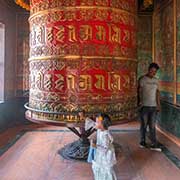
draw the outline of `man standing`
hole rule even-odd
[[[157,112],[160,111],[160,102],[158,86],[158,80],[155,76],[159,68],[158,64],[154,63],[149,64],[148,73],[140,78],[139,80],[138,87],[138,98],[139,102],[138,102],[140,109],[141,126],[140,129],[141,140],[140,141],[140,147],[147,147],[146,144],[146,134],[147,126],[149,126],[150,139],[151,141],[150,149],[155,150],[161,151],[161,148],[158,146],[156,138],[156,133],[155,124]]]

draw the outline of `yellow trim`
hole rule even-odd
[[[53,12],[54,11],[58,11],[62,10],[64,11],[69,10],[73,11],[71,10],[87,9],[94,9],[113,11],[117,11],[125,13],[129,15],[129,14],[137,18],[137,15],[134,13],[129,12],[125,10],[120,9],[111,7],[95,6],[84,6],[68,7],[64,7],[64,6],[60,8],[54,8],[46,10],[39,11],[36,13],[35,13],[29,17],[29,21],[36,16],[41,15],[42,15]]]
[[[15,3],[28,11],[30,11],[30,5],[25,2],[23,1],[25,0],[15,0]]]
[[[176,70],[177,64],[177,53],[176,55],[177,51],[177,32],[176,34],[177,26],[177,8],[176,10],[177,1],[175,0],[173,0],[173,11],[174,19],[173,17],[174,23],[174,104],[178,103],[177,102],[176,98],[177,92],[177,68]]]
[[[172,134],[163,129],[158,125],[157,124],[156,128],[158,131],[170,140],[180,147],[180,138],[178,138]]]
[[[46,60],[57,59],[61,59],[59,58],[64,59],[112,59],[121,60],[132,61],[137,62],[137,59],[123,57],[119,57],[107,56],[108,57],[100,56],[87,56],[71,55],[62,56],[60,55],[55,55],[53,56],[47,56],[33,57],[29,58],[29,61],[40,60]]]
[[[154,21],[154,14],[156,13],[153,13],[152,18],[152,62],[155,62],[155,34]]]

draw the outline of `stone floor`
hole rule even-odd
[[[42,126],[34,124],[9,129],[5,132],[0,134],[0,180],[93,180],[93,175],[91,169],[91,164],[84,162],[65,160],[56,152],[65,145],[73,141],[78,138],[74,134],[66,129],[66,128],[50,126]],[[142,149],[138,147],[139,137],[139,126],[138,122],[128,123],[129,124],[119,125],[111,128],[116,144],[117,158],[118,162],[115,168],[118,178],[118,180],[180,180],[180,147],[175,144],[160,133],[158,133],[158,139],[163,148],[163,152],[157,152],[146,149]]]

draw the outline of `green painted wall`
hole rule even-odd
[[[177,83],[178,85],[177,90],[177,94],[176,99],[177,97],[177,102],[180,106],[180,1],[177,1],[177,7],[176,5],[177,11]]]
[[[180,43],[179,44],[180,38],[179,37],[180,31],[180,1],[177,1],[176,9],[177,11],[177,66],[175,67],[173,54],[175,50],[174,47],[174,20],[176,20],[173,15],[174,9],[174,1],[170,0],[161,1],[161,7],[160,5],[155,8],[154,29],[155,27],[155,61],[160,65],[161,69],[158,73],[161,82],[160,86],[161,92],[161,98],[163,99],[161,102],[161,111],[160,116],[158,120],[159,125],[164,129],[179,138],[180,138],[180,107],[177,106],[180,102],[179,88],[177,85],[177,90],[178,90],[177,94],[174,94],[176,86],[175,85],[179,83],[180,77],[180,55],[179,57]],[[174,81],[174,67],[176,68],[177,74],[177,82]],[[177,104],[174,104],[174,97],[178,98],[177,99]]]
[[[168,103],[164,101],[161,102],[162,111],[160,115],[160,118],[158,120],[159,125],[164,129],[177,137],[180,138],[180,108],[178,108],[178,107]]]
[[[139,15],[138,18],[138,31],[137,35],[138,47],[137,52],[138,58],[137,56],[138,62],[138,68],[137,72],[138,74],[138,78],[143,75],[147,73],[148,67],[149,65],[152,61],[152,16],[150,15]]]
[[[162,110],[159,116],[157,116],[158,120],[158,124],[164,129],[174,135],[180,138],[180,108],[177,106],[172,104],[173,102],[173,93],[171,93],[172,89],[169,89],[169,83],[173,83],[174,78],[173,75],[174,66],[173,61],[173,36],[174,38],[173,31],[173,2],[168,0],[164,0],[166,1],[161,1],[161,5],[163,3],[167,5],[163,6],[159,6],[159,4],[156,4],[155,11],[157,12],[155,15],[155,57],[155,61],[160,65],[161,69],[157,75],[162,83],[163,82],[165,83],[160,85],[163,87],[161,91],[161,97],[162,99],[161,104]],[[152,62],[152,17],[149,15],[138,15],[138,31],[137,35],[138,39],[138,77],[139,77],[147,72],[148,65]],[[179,84],[180,76],[180,17],[180,1],[177,1],[177,61],[177,81]],[[177,92],[177,103],[180,103],[180,96]]]

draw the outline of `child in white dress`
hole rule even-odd
[[[117,178],[114,170],[113,167],[116,163],[116,160],[114,147],[112,143],[113,142],[113,138],[108,129],[111,123],[110,117],[108,115],[104,114],[101,114],[96,117],[96,119],[97,137],[96,148],[96,152],[94,160],[92,162],[92,168],[95,180],[117,180]]]

